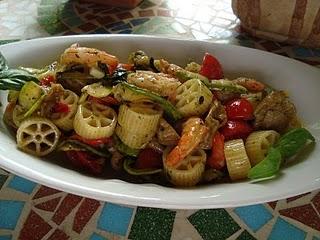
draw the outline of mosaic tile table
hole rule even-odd
[[[242,240],[261,239],[298,240],[302,239],[313,240],[320,239],[320,192],[316,191],[299,196],[274,202],[244,207],[224,209],[205,209],[196,211],[182,210],[177,211],[135,206],[123,206],[81,197],[52,189],[0,170],[0,240],[16,239],[29,240],[51,240],[84,239],[94,240],[129,239],[137,240],[168,239],[178,240],[193,239],[235,239]],[[236,44],[270,51],[304,61],[313,65],[320,66],[320,49],[308,49],[296,46],[290,46],[248,37],[238,28],[238,21],[232,12],[229,0],[167,0],[145,0],[136,9],[127,10],[63,0],[0,0],[0,44],[16,40],[46,36],[91,33],[123,33],[148,34],[209,40],[229,44]]]

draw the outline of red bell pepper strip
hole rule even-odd
[[[52,75],[48,75],[44,77],[40,80],[40,85],[43,86],[50,86],[51,84],[51,83],[55,82],[55,77]]]
[[[204,56],[200,71],[199,73],[209,79],[222,79],[223,77],[223,72],[222,67],[219,61],[212,55],[208,53],[207,52]]]
[[[208,165],[212,168],[219,170],[223,169],[224,168],[226,164],[224,152],[224,136],[218,132],[216,132],[214,136],[212,138],[212,145],[211,154],[207,160],[207,165]]]
[[[105,138],[91,139],[87,139],[78,135],[79,134],[75,134],[71,136],[70,139],[77,140],[84,143],[89,145],[93,147],[99,147],[103,145],[110,144],[112,142],[112,138],[110,137]]]
[[[73,165],[78,168],[86,170],[93,174],[98,174],[102,173],[104,166],[105,162],[104,158],[97,158],[84,151],[67,151],[66,154],[72,165]]]
[[[52,111],[54,113],[68,113],[70,110],[68,105],[64,103],[60,102],[58,102],[53,106]]]

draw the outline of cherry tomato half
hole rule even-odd
[[[209,79],[222,79],[223,77],[223,72],[222,67],[219,61],[212,55],[208,53],[206,53],[203,59],[203,60],[200,71],[199,73]]]
[[[44,77],[40,80],[40,85],[43,86],[50,86],[51,84],[51,83],[55,82],[55,77],[52,75],[48,75]]]
[[[230,120],[249,120],[253,119],[253,114],[254,110],[252,104],[246,99],[242,98],[238,98],[238,99],[231,100],[226,103],[225,105],[225,109],[227,114],[227,118]]]
[[[247,137],[253,130],[252,126],[247,122],[243,120],[228,120],[226,124],[220,129],[221,134],[225,137],[225,140],[239,139],[239,138],[243,139]]]

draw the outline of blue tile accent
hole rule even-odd
[[[120,25],[115,27],[110,30],[112,31],[116,31],[128,29],[131,29],[131,25],[128,23],[126,24]]]
[[[5,229],[9,229],[14,230],[15,228],[25,203],[21,201],[16,201],[0,200],[0,230],[1,228]]]
[[[24,178],[18,176],[14,176],[11,180],[8,185],[8,187],[16,190],[22,192],[29,194],[31,194],[33,190],[36,186],[37,184],[31,181]]]
[[[109,232],[115,233],[124,236],[126,235],[131,218],[133,213],[133,209],[128,207],[121,206],[116,204],[109,203],[105,203],[97,224],[99,230],[100,229]]]
[[[106,28],[108,29],[120,26],[126,24],[122,21],[117,21],[119,22],[116,22],[105,25],[105,29]]]
[[[136,19],[130,20],[131,24],[134,26],[140,25],[150,20],[149,18],[140,18]]]
[[[117,33],[121,34],[128,34],[132,33],[132,30],[130,29],[126,29],[128,30],[124,30]]]
[[[312,57],[313,55],[312,51],[310,50],[312,49],[301,47],[296,47],[292,49],[294,50],[293,51],[297,58],[298,57]]]
[[[254,205],[243,207],[239,207],[234,210],[235,212],[246,224],[249,227],[255,232],[257,231],[270,220],[272,219],[273,215],[266,209],[264,205],[260,204],[258,205]]]
[[[313,52],[316,57],[320,57],[320,49],[314,49]]]
[[[12,236],[10,235],[6,235],[4,236],[0,236],[0,240],[11,240],[12,238]]]
[[[92,32],[90,33],[97,34],[107,34],[111,33],[102,27],[96,29]]]
[[[93,233],[90,238],[90,240],[107,240],[107,239],[98,234],[94,233]]]
[[[286,240],[304,240],[306,236],[306,233],[302,230],[294,226],[281,218],[278,218],[275,224],[274,225],[272,230],[268,238],[268,240],[279,240],[277,239]]]

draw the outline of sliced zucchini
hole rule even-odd
[[[43,95],[44,91],[39,85],[32,81],[28,81],[30,82],[26,82],[21,89],[18,98],[18,102],[23,108],[27,110],[31,108],[38,100],[42,95]]]

